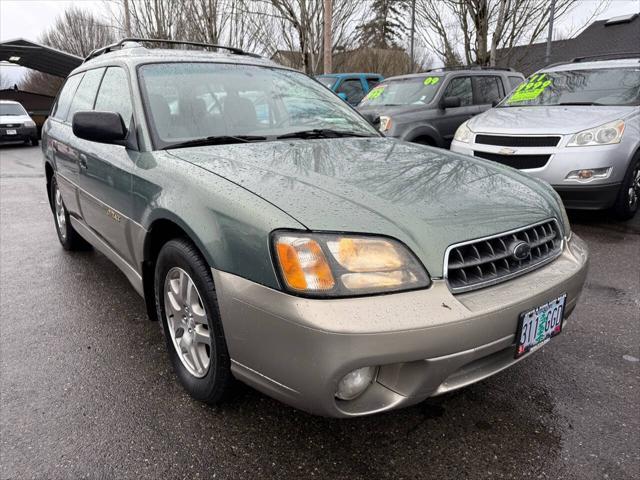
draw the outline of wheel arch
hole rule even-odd
[[[428,124],[418,126],[407,132],[403,138],[404,141],[414,142],[419,139],[428,139],[431,141],[431,145],[436,146],[440,146],[443,144],[443,140],[436,128]]]

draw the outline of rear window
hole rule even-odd
[[[326,76],[319,76],[315,78],[326,87],[330,89],[334,86],[337,80],[337,78],[336,77]]]

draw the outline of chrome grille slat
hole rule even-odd
[[[473,290],[498,283],[523,274],[541,266],[560,255],[562,247],[562,233],[556,220],[552,219],[505,233],[454,245],[448,248],[445,257],[445,277],[453,293],[460,293]],[[530,245],[530,252],[528,257],[522,260],[515,259],[511,250],[513,242],[524,241]]]

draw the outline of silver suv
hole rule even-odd
[[[459,127],[451,146],[453,151],[487,159],[526,171],[531,175],[547,182],[559,193],[568,209],[612,209],[618,218],[625,220],[633,217],[638,209],[640,190],[640,58],[612,60],[587,61],[577,59],[572,62],[548,67],[535,73],[496,107],[473,118]]]

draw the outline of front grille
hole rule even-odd
[[[544,222],[502,234],[471,241],[449,247],[445,256],[445,276],[452,293],[458,293],[473,290],[502,282],[525,273],[539,267],[555,258],[561,253],[562,243],[562,236],[558,224],[555,220],[549,220]],[[514,245],[522,240],[530,245],[530,254],[521,261],[514,257],[512,250]]]
[[[22,124],[18,123],[14,124],[0,124],[0,128],[17,128],[22,126]]]
[[[475,138],[475,143],[489,145],[515,147],[553,147],[557,146],[561,138],[558,136],[534,136],[524,137],[504,136],[479,134]]]
[[[504,155],[486,152],[474,151],[474,156],[492,161],[518,169],[531,169],[544,167],[547,163],[551,155]]]

